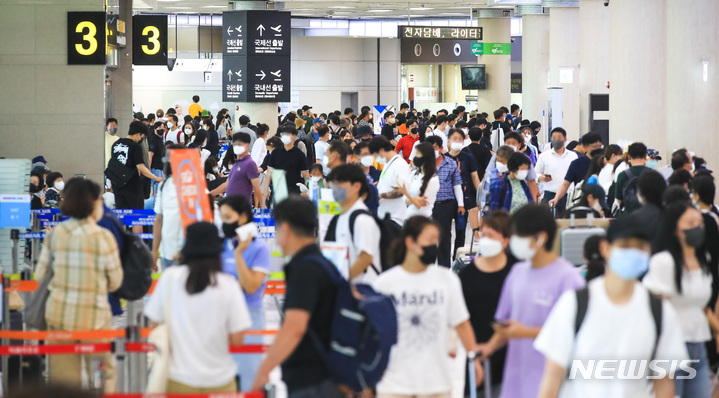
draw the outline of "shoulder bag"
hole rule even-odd
[[[46,314],[46,306],[50,293],[49,286],[54,276],[54,268],[53,270],[54,256],[51,244],[52,235],[48,235],[48,239],[47,249],[49,252],[49,260],[46,272],[40,281],[38,281],[38,288],[30,297],[27,305],[25,309],[24,318],[26,325],[31,328],[39,330],[47,330]]]
[[[165,293],[165,299],[164,322],[153,329],[148,338],[148,342],[154,345],[155,351],[152,355],[150,372],[148,378],[146,393],[166,393],[169,376],[169,370],[172,359],[169,322],[171,302],[171,291],[177,267],[171,267],[168,271],[167,282],[167,289]]]

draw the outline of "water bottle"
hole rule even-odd
[[[310,179],[309,183],[310,199],[317,207],[319,195],[319,186],[317,182],[312,179]]]

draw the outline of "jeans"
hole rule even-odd
[[[432,214],[432,219],[440,226],[440,236],[438,260],[438,265],[450,268],[451,262],[451,237],[452,221],[457,217],[458,205],[456,199],[452,199],[435,203]]]
[[[164,170],[162,169],[151,169],[152,174],[158,177],[163,177],[164,179]],[[153,195],[157,193],[159,189],[160,182],[155,181],[151,181],[153,191]]]
[[[240,391],[250,391],[251,387],[263,358],[264,354],[233,354],[233,358],[238,367],[238,375],[240,379]],[[249,308],[252,324],[251,329],[256,330],[263,330],[265,327],[265,312],[263,307],[257,307],[255,308]],[[264,340],[263,335],[246,335],[243,344],[263,344]]]
[[[343,394],[337,387],[334,381],[329,379],[313,386],[294,391],[289,392],[288,398],[346,398],[346,394]]]
[[[567,195],[565,193],[565,196],[557,202],[556,207],[555,205],[556,210],[556,214],[560,214],[566,210],[567,199]],[[542,198],[542,203],[547,203],[551,200],[555,198],[556,194],[555,192],[545,191],[544,190],[543,200]]]
[[[690,360],[699,360],[699,363],[692,363],[692,367],[696,372],[696,376],[692,379],[679,379],[678,376],[684,376],[688,374],[681,370],[677,370],[675,377],[675,397],[690,398],[709,398],[712,396],[711,375],[707,358],[706,346],[703,342],[699,343],[687,342],[686,345]]]
[[[178,263],[172,259],[160,258],[161,268],[162,266],[162,271],[164,271],[168,269],[169,267],[178,265]]]

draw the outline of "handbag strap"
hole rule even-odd
[[[169,320],[171,308],[172,287],[172,283],[174,283],[175,279],[175,275],[177,270],[177,266],[171,266],[166,272],[168,273],[167,278],[167,282],[165,294],[164,318],[164,323],[169,325]]]

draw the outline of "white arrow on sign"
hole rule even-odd
[[[282,25],[279,25],[275,27],[272,27],[270,28],[278,33],[282,33],[281,32]]]
[[[230,28],[229,26],[227,30],[228,36],[231,35],[232,30],[231,26]]]
[[[232,71],[230,70],[228,70],[228,79],[231,83],[232,79],[231,77],[232,75]]]
[[[260,80],[265,80],[263,79],[267,76],[266,75],[262,69],[259,74],[256,74],[257,77],[260,77]]]
[[[263,33],[265,29],[263,25],[261,23],[257,28],[257,29],[260,33],[260,36],[263,36]]]
[[[281,76],[281,70],[279,70],[275,72],[270,72],[270,73],[278,78],[282,77]]]

